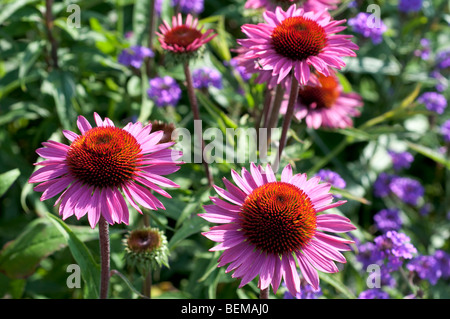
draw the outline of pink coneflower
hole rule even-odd
[[[352,50],[357,50],[358,46],[350,41],[351,35],[338,35],[334,34],[345,29],[345,26],[339,26],[347,20],[333,20],[326,10],[318,12],[306,12],[301,8],[297,9],[295,4],[285,11],[278,6],[274,12],[266,11],[263,15],[266,22],[255,25],[246,24],[241,28],[248,38],[238,40],[238,43],[249,50],[245,53],[245,58],[255,60],[266,70],[271,70],[273,76],[277,78],[277,83],[281,83],[292,70],[300,84],[306,85],[310,76],[310,66],[326,76],[330,76],[330,68],[341,69],[345,64],[341,57],[346,56],[357,56]]]
[[[300,291],[300,279],[296,268],[298,263],[304,279],[317,290],[319,286],[319,278],[317,270],[328,273],[339,272],[334,261],[345,263],[347,259],[339,252],[350,250],[349,244],[354,242],[323,232],[346,232],[356,229],[347,218],[334,214],[319,214],[328,209],[342,205],[347,201],[332,202],[333,196],[329,192],[331,186],[327,183],[319,183],[320,177],[314,177],[308,180],[306,174],[293,174],[290,164],[284,168],[281,175],[281,181],[277,181],[270,164],[264,170],[252,163],[249,172],[243,167],[241,176],[232,169],[232,177],[237,186],[223,178],[226,189],[215,186],[215,190],[224,200],[217,197],[210,197],[214,205],[205,205],[206,214],[198,214],[207,221],[223,225],[213,227],[207,232],[202,234],[208,238],[220,244],[210,249],[213,251],[224,251],[219,260],[219,267],[229,264],[225,272],[235,271],[232,276],[241,278],[240,288],[259,275],[258,287],[263,290],[271,285],[275,294],[283,277],[289,292],[294,295]]]
[[[353,126],[353,122],[352,117],[359,116],[360,112],[358,108],[363,105],[362,98],[357,93],[344,93],[336,75],[332,74],[329,76],[318,75],[312,74],[308,85],[300,87],[294,111],[295,117],[299,120],[304,118],[308,127],[316,129],[320,127],[333,128],[344,128]],[[282,104],[280,111],[282,114],[286,112],[287,104],[287,99]]]
[[[42,143],[44,147],[36,150],[37,154],[46,160],[34,164],[44,166],[33,173],[29,179],[29,183],[41,183],[33,189],[42,193],[41,202],[62,193],[56,201],[55,206],[59,204],[59,213],[64,220],[73,214],[79,219],[87,213],[90,226],[94,228],[102,215],[109,224],[122,223],[128,224],[129,213],[124,196],[133,207],[142,214],[138,204],[148,209],[155,210],[159,208],[164,209],[163,205],[150,190],[167,197],[171,196],[157,185],[168,187],[179,187],[173,181],[161,176],[175,172],[180,168],[176,160],[181,157],[182,153],[168,148],[175,142],[159,143],[164,134],[163,130],[151,133],[152,124],[143,127],[140,122],[127,124],[123,129],[114,126],[113,122],[109,119],[102,120],[98,113],[93,113],[97,127],[93,127],[83,116],[79,116],[77,122],[81,135],[64,129],[63,134],[71,142],[70,146],[54,141],[49,141]]]
[[[199,49],[203,45],[213,39],[216,35],[213,30],[209,29],[204,33],[202,33],[203,27],[199,28],[198,19],[189,14],[187,15],[185,24],[183,21],[182,16],[179,12],[178,16],[172,16],[172,27],[165,21],[158,27],[161,33],[157,32],[158,38],[162,48],[176,54],[184,54],[193,53]]]

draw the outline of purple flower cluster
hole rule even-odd
[[[423,38],[420,42],[420,48],[414,51],[414,55],[423,59],[424,60],[429,60],[431,52],[430,40]]]
[[[435,92],[425,92],[418,98],[418,102],[424,104],[427,109],[431,111],[435,112],[439,114],[443,114],[444,111],[447,106],[447,102],[446,98],[442,94]]]
[[[403,12],[415,12],[419,11],[422,7],[422,0],[400,0],[399,2],[398,9]]]
[[[400,217],[400,212],[398,209],[394,208],[389,208],[391,209],[384,209],[375,214],[374,217],[375,224],[378,230],[384,233],[391,230],[395,230],[396,231],[400,229],[402,225],[402,221]]]
[[[359,296],[358,295],[358,299],[389,299],[389,294],[386,292],[382,290],[377,288],[372,288],[374,289],[369,289],[361,292]]]
[[[327,169],[320,169],[316,175],[316,176],[320,177],[323,182],[327,182],[331,184],[333,186],[337,188],[344,188],[346,187],[346,183],[344,179],[337,173],[331,170]]]
[[[422,198],[425,192],[424,188],[419,181],[406,177],[402,177],[385,173],[380,173],[377,179],[374,183],[374,195],[377,197],[385,197],[391,194],[395,195],[401,200],[405,203],[412,205],[417,205],[420,198]]]
[[[171,0],[171,6],[176,9],[180,12],[186,14],[190,13],[191,14],[197,14],[197,15],[203,12],[204,8],[204,0]],[[161,15],[163,0],[156,0],[155,3],[155,9],[159,16],[160,15]]]
[[[135,68],[140,68],[143,62],[146,57],[152,57],[154,56],[154,52],[150,49],[145,47],[139,46],[131,46],[130,48],[123,50],[120,54],[118,58],[118,62],[126,66],[131,66]]]
[[[441,134],[442,134],[444,139],[446,142],[450,142],[450,120],[447,120],[441,125],[440,130]]]
[[[436,68],[441,69],[446,69],[450,67],[450,48],[445,49],[441,50],[436,54]]]
[[[294,297],[290,292],[286,290],[284,294],[283,299],[318,299],[322,294],[322,292],[320,288],[316,290],[304,280],[302,279],[300,283],[301,287],[300,292],[297,293]],[[285,284],[283,281],[283,286],[285,286]]]
[[[218,88],[216,89],[221,89],[222,87],[222,77],[220,73],[215,69],[207,67],[202,67],[204,68],[195,69],[192,74],[193,82],[194,87],[198,89],[206,88],[206,89],[210,87],[211,86]]]
[[[406,152],[397,152],[390,150],[389,149],[388,153],[391,157],[393,165],[394,170],[398,171],[404,168],[407,169],[409,168],[414,159],[413,155],[411,153],[404,151]]]
[[[431,284],[435,285],[440,278],[444,278],[445,279],[449,277],[450,269],[450,255],[441,250],[437,250],[434,255],[424,255],[418,256],[414,258],[406,265],[407,269],[416,274],[420,279],[424,280],[428,280]]]
[[[240,65],[239,64],[239,60],[236,58],[232,58],[228,63],[239,75],[244,81],[248,81],[252,76],[252,73],[247,72],[247,70],[244,66]]]
[[[382,42],[382,35],[387,29],[386,25],[380,20],[377,26],[377,21],[369,20],[370,14],[365,12],[360,12],[357,16],[348,20],[348,25],[351,26],[353,31],[362,35],[367,38],[370,38],[374,44],[378,44]]]
[[[168,76],[162,77],[156,77],[150,80],[149,83],[150,86],[147,92],[149,98],[154,101],[156,106],[160,107],[169,106],[176,106],[181,98],[182,91],[177,82],[172,77]]]

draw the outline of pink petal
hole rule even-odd
[[[92,129],[92,127],[90,123],[88,122],[86,118],[80,115],[77,120],[77,126],[82,134],[83,134],[87,131],[91,129]]]
[[[300,279],[297,271],[295,258],[291,255],[284,255],[282,259],[282,261],[284,272],[284,278],[286,285],[286,286],[290,293],[294,296],[300,291]]]
[[[310,263],[306,261],[302,253],[297,253],[297,258],[299,265],[300,270],[302,274],[305,279],[315,290],[319,290],[319,278],[318,273],[316,269],[310,265]]]

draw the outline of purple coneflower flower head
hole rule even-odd
[[[220,73],[215,69],[207,67],[203,67],[203,68],[196,69],[192,72],[193,84],[195,88],[199,89],[206,88],[206,89],[212,86],[218,89],[222,89],[222,77]]]
[[[420,198],[422,198],[424,194],[424,188],[419,181],[406,177],[396,177],[391,180],[390,186],[390,190],[400,199],[404,202],[411,205],[417,205]]]
[[[422,0],[399,0],[398,9],[403,12],[416,12],[422,9]]]
[[[299,121],[304,118],[307,126],[316,129],[320,127],[327,128],[345,128],[353,126],[353,118],[360,115],[360,108],[363,106],[362,97],[355,93],[344,93],[336,75],[332,74],[329,76],[311,74],[310,80],[308,84],[299,88],[298,96],[294,111],[294,115]],[[280,110],[280,114],[285,114],[289,98],[286,98],[282,103]]]
[[[123,129],[114,126],[113,122],[109,119],[102,120],[98,113],[93,113],[97,127],[93,127],[83,116],[79,116],[77,122],[81,135],[71,131],[63,130],[63,134],[72,143],[68,145],[53,141],[49,141],[42,143],[44,147],[36,150],[37,154],[46,159],[35,164],[43,167],[35,171],[29,179],[29,183],[41,183],[33,189],[42,193],[41,202],[62,193],[55,203],[55,206],[59,204],[59,213],[64,220],[74,214],[78,220],[87,214],[90,227],[94,228],[102,215],[109,224],[122,223],[128,224],[129,218],[129,213],[126,201],[142,214],[139,205],[152,210],[165,209],[163,205],[151,191],[166,197],[171,197],[168,193],[159,187],[177,187],[179,186],[163,176],[178,171],[180,162],[175,161],[182,156],[181,152],[169,149],[174,143],[159,143],[163,135],[162,131],[152,132],[152,125],[143,126],[140,122],[127,124]]]
[[[397,152],[390,150],[389,149],[388,153],[391,157],[393,165],[394,171],[398,171],[404,168],[407,169],[411,166],[411,164],[414,160],[414,158],[412,154],[406,151],[402,152]]]
[[[406,266],[409,271],[416,273],[419,278],[423,280],[427,280],[433,285],[435,285],[440,277],[441,277],[442,273],[440,266],[434,256],[428,256],[420,255],[422,256],[417,256],[410,260]]]
[[[152,50],[148,48],[140,46],[133,46],[130,48],[126,49],[121,52],[118,58],[118,62],[122,64],[127,66],[131,66],[135,68],[140,68],[142,64],[142,63],[146,57],[154,57],[154,54]]]
[[[172,17],[172,25],[165,21],[159,26],[160,32],[155,32],[162,48],[166,51],[179,56],[182,55],[190,55],[196,52],[204,45],[213,39],[217,34],[211,29],[209,29],[203,33],[203,27],[199,27],[199,20],[188,13],[184,23],[181,13]]]
[[[332,202],[333,196],[329,192],[331,186],[327,183],[319,183],[320,177],[314,177],[308,180],[306,174],[294,174],[290,165],[286,166],[281,172],[281,181],[277,181],[271,166],[267,165],[266,170],[251,163],[249,171],[243,167],[241,175],[232,169],[232,177],[236,185],[223,178],[226,189],[214,186],[215,190],[224,200],[217,197],[210,197],[214,204],[204,206],[206,213],[198,215],[208,221],[221,224],[202,234],[211,240],[220,243],[210,251],[224,251],[217,262],[219,267],[229,264],[225,272],[234,271],[232,278],[242,278],[239,287],[244,286],[259,275],[258,287],[264,290],[271,285],[275,294],[283,278],[289,292],[295,296],[300,290],[300,279],[297,264],[303,277],[316,291],[319,287],[319,278],[317,270],[328,273],[334,273],[339,271],[334,261],[345,263],[346,259],[339,251],[349,251],[352,241],[329,233],[349,232],[356,229],[347,218],[337,214],[325,213],[328,209],[342,205],[347,201]]]
[[[392,208],[388,208],[390,209],[384,209],[375,214],[374,217],[375,224],[378,230],[382,232],[386,232],[392,230],[398,230],[400,229],[402,225],[402,221],[400,217],[400,213],[398,209]]]
[[[440,133],[441,133],[443,137],[446,142],[450,142],[450,119],[449,119],[442,124],[440,128]]]
[[[382,37],[383,33],[387,31],[386,25],[381,21],[369,20],[371,14],[364,12],[360,12],[355,17],[348,20],[348,25],[351,26],[353,31],[361,35],[366,38],[370,38],[374,44],[378,44],[382,42]]]
[[[418,102],[424,104],[427,109],[431,111],[435,112],[439,114],[443,114],[447,106],[447,101],[444,95],[441,94],[436,92],[425,92],[418,98]]]
[[[159,107],[170,106],[176,106],[181,98],[182,91],[175,79],[169,76],[162,77],[156,77],[150,80],[149,81],[149,88],[147,91],[148,97],[155,102],[155,105]]]
[[[382,290],[377,288],[372,288],[374,289],[369,289],[364,291],[359,294],[358,299],[390,299],[389,294],[386,292]]]
[[[344,56],[356,56],[354,50],[358,50],[358,46],[350,41],[351,35],[336,34],[346,29],[342,25],[347,20],[333,20],[327,11],[311,11],[307,12],[302,8],[297,8],[295,3],[285,11],[280,7],[275,8],[275,12],[265,11],[263,15],[265,22],[256,25],[246,24],[241,28],[247,39],[238,39],[238,43],[247,49],[244,53],[244,57],[252,61],[258,62],[264,70],[271,71],[278,84],[284,81],[291,71],[302,86],[307,84],[311,74],[311,67],[325,76],[330,76],[332,68],[340,69],[345,66]]]

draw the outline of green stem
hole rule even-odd
[[[105,218],[102,215],[99,220],[99,240],[100,244],[101,264],[101,272],[100,295],[100,299],[107,299],[108,297],[109,284],[110,272],[110,250],[109,229],[109,225]]]

